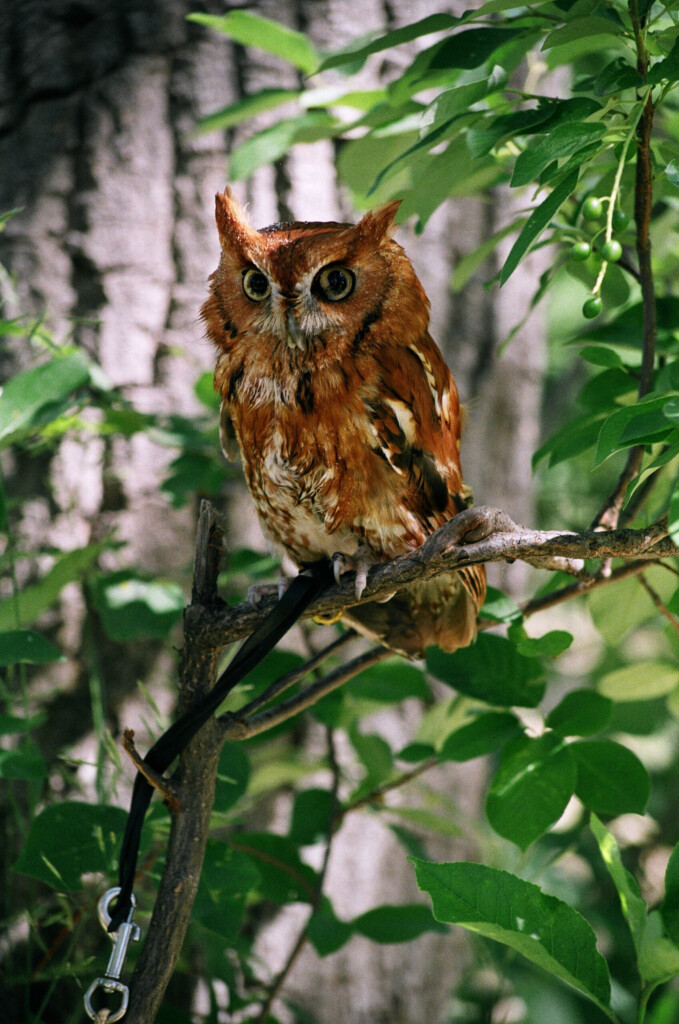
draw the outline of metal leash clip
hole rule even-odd
[[[131,905],[127,920],[119,926],[116,932],[110,933],[113,947],[105,975],[96,979],[89,988],[84,998],[84,1004],[87,1015],[92,1020],[96,1020],[98,1013],[92,1006],[92,997],[97,988],[101,988],[107,993],[118,993],[121,997],[121,1004],[117,1011],[108,1015],[108,1024],[114,1024],[122,1019],[126,1012],[129,1000],[129,988],[119,981],[130,941],[139,941],[141,933],[140,927],[132,922],[136,903],[135,897],[131,894]],[[119,886],[106,891],[98,901],[98,916],[103,929],[107,932],[111,921],[109,906],[121,891]]]

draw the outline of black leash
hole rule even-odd
[[[243,643],[215,685],[201,701],[182,715],[156,742],[148,752],[143,763],[157,773],[164,772],[216,710],[232,689],[251,671],[256,667],[298,619],[307,606],[334,580],[330,563],[323,561],[314,564],[294,578],[275,606],[259,626]],[[132,906],[132,894],[144,818],[152,797],[154,788],[141,772],[137,772],[119,860],[119,893],[115,901],[115,908],[111,914],[108,931],[113,933],[127,920]]]

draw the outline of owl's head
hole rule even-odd
[[[396,317],[417,330],[426,330],[429,303],[404,251],[392,238],[398,199],[368,213],[355,225],[330,222],[277,224],[258,230],[251,227],[230,189],[216,196],[216,218],[221,246],[221,263],[211,278],[211,295],[202,310],[212,340],[223,350],[229,350],[239,339],[253,345],[262,342],[307,356],[319,346],[345,349],[348,344],[359,346],[376,323]]]

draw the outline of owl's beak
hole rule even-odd
[[[293,348],[298,348],[301,352],[306,349],[305,337],[299,326],[292,310],[288,309],[285,316],[287,334],[289,343]]]

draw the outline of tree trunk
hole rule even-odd
[[[42,313],[59,341],[70,335],[90,352],[135,406],[147,412],[194,412],[193,382],[213,361],[197,316],[218,251],[212,197],[225,184],[227,151],[251,124],[233,134],[194,134],[196,119],[265,85],[297,85],[294,70],[184,20],[190,10],[211,9],[222,14],[225,5],[174,0],[15,0],[0,12],[0,211],[23,207],[0,237],[0,257],[15,280],[17,297],[7,294],[9,312]],[[448,283],[452,263],[484,241],[504,214],[505,198],[500,193],[487,203],[454,201],[439,209],[420,238],[405,228],[399,234],[431,298],[433,333],[446,353],[470,413],[462,464],[479,503],[503,506],[517,521],[528,524],[532,517],[529,465],[537,427],[544,345],[539,319],[519,333],[501,360],[496,347],[523,314],[535,276],[519,270],[501,296],[482,287],[490,273],[478,274],[460,295],[451,296]],[[35,483],[38,468],[45,481],[18,525],[18,546],[33,550],[46,543],[75,548],[114,529],[125,548],[104,558],[107,569],[122,564],[183,579],[193,548],[195,508],[171,510],[158,491],[170,455],[138,434],[129,439],[65,441],[51,460],[7,465],[9,484],[19,496]],[[430,936],[404,946],[381,946],[356,938],[344,950],[322,961],[307,950],[291,976],[286,993],[323,1023],[340,1020],[406,1022],[445,1021],[447,1001],[467,958],[460,932]],[[362,812],[348,818],[333,847],[327,888],[339,916],[352,916],[379,904],[419,899],[403,849],[383,823]],[[333,146],[325,142],[299,148],[239,188],[257,227],[281,219],[352,217],[333,168]],[[388,0],[258,0],[249,8],[309,33],[320,48],[337,48],[354,36],[415,20],[449,5]],[[62,600],[59,641],[71,660],[50,673],[59,693],[46,700],[51,729],[42,738],[52,754],[66,742],[84,749],[91,729],[81,632],[83,596],[74,589]],[[170,706],[175,666],[168,654],[151,641],[124,649],[101,639],[100,665],[109,716],[116,716],[139,679],[151,680],[165,710]],[[460,819],[477,814],[483,780],[477,770],[446,767],[433,784],[458,806]],[[275,972],[296,933],[295,910],[281,914],[261,935],[260,949]],[[413,708],[381,715],[373,725],[400,744],[410,738]],[[448,860],[475,855],[471,839],[438,841],[431,856]],[[252,530],[248,497],[231,500],[231,538]],[[2,356],[3,369],[28,366],[32,353],[16,347]],[[134,724],[135,711],[123,710],[124,724]]]

